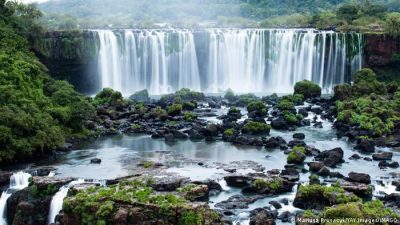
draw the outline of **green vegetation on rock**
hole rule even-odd
[[[288,154],[287,161],[287,163],[300,164],[302,164],[304,161],[306,157],[305,155],[305,151],[304,147],[296,146],[295,146],[292,151]]]
[[[271,127],[271,126],[265,123],[250,121],[243,126],[242,131],[244,133],[255,134],[269,134]]]
[[[304,98],[320,97],[321,95],[321,88],[316,84],[310,81],[306,80],[302,81],[300,81],[295,84],[294,90],[294,94],[299,94],[303,95]]]

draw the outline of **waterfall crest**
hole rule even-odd
[[[306,79],[311,80],[320,85],[326,93],[330,93],[334,85],[345,82],[350,80],[353,73],[362,68],[363,50],[363,35],[358,33],[338,33],[331,31],[320,31],[312,29],[220,29],[198,30],[177,30],[94,30],[99,39],[99,75],[102,88],[109,87],[120,91],[126,96],[143,89],[148,89],[151,94],[158,95],[173,92],[179,89],[184,88],[210,93],[222,93],[229,88],[238,93],[292,93],[294,84],[298,81]]]
[[[75,185],[80,184],[85,182],[85,180],[83,179],[78,179],[80,180],[73,181],[66,185],[62,186],[58,192],[54,195],[51,202],[50,207],[48,218],[48,224],[54,223],[57,215],[59,214],[62,209],[64,198],[67,196],[69,189]]]
[[[29,179],[31,176],[30,174],[20,171],[21,172],[14,173],[10,178],[10,184],[8,189],[2,193],[0,200],[0,225],[7,225],[7,202],[8,198],[12,195],[13,192],[24,189],[24,188],[28,187],[29,183]]]

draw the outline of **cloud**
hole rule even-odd
[[[17,0],[24,3],[41,3],[49,1],[50,0]]]

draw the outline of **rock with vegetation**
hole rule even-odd
[[[252,134],[256,135],[261,134],[269,134],[271,127],[271,126],[265,123],[252,121],[246,122],[242,129],[242,132],[248,134]]]
[[[196,203],[192,203],[186,200],[182,196],[166,193],[157,193],[150,187],[151,179],[145,179],[141,180],[120,181],[120,183],[106,187],[90,187],[66,198],[63,207],[64,213],[62,221],[64,225],[87,224],[129,224],[133,223],[142,224],[156,224],[161,223],[167,225],[174,225],[178,224],[193,225],[201,224],[210,225],[219,222],[219,217],[217,213],[209,208],[206,204]]]
[[[362,200],[355,195],[351,193],[347,192],[339,186],[334,185],[330,186],[325,186],[317,184],[311,185],[299,185],[293,204],[296,207],[303,209],[316,209],[320,210],[327,206],[331,206],[339,204],[347,203],[352,202],[358,202]]]
[[[306,80],[295,83],[294,94],[301,94],[305,99],[310,98],[320,97],[321,95],[321,88],[316,84],[310,81]]]
[[[287,163],[292,164],[302,164],[306,158],[305,151],[305,147],[295,146],[292,151],[288,154],[287,161]]]

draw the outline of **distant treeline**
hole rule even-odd
[[[394,0],[112,0],[51,0],[38,6],[45,14],[43,21],[47,27],[58,29],[76,28],[79,24],[81,28],[110,26],[117,27],[149,27],[157,23],[170,23],[180,26],[195,26],[200,23],[213,25],[258,26],[318,26],[329,26],[353,28],[352,22],[338,14],[339,8],[344,6],[342,12],[352,14],[355,20],[364,17],[380,17],[379,20],[369,18],[365,21],[356,21],[358,26],[372,23],[382,29],[383,22],[387,13],[396,11],[400,11],[400,0]],[[318,23],[320,19],[325,21]]]

